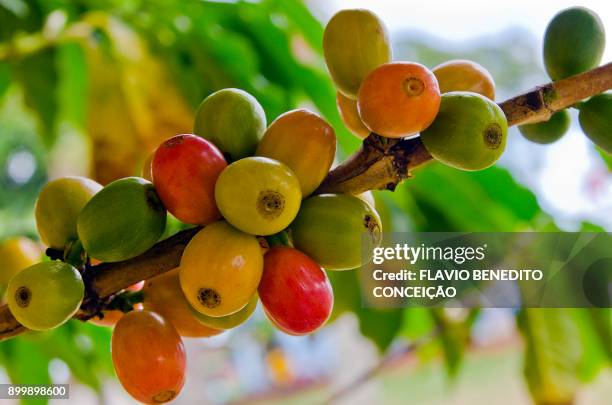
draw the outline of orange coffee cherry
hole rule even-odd
[[[135,399],[143,403],[152,404],[164,403],[172,400],[178,395],[182,388],[185,380],[186,356],[184,345],[179,335],[171,323],[158,314],[145,310],[127,312],[118,322],[113,332],[111,343],[111,351],[114,368],[118,379],[126,391]]]
[[[493,78],[487,70],[477,63],[467,60],[450,60],[439,65],[431,70],[437,78],[440,91],[441,94],[453,91],[467,91],[483,95],[491,100],[495,100],[495,86]]]
[[[358,110],[363,123],[373,132],[386,137],[395,138],[404,137],[416,134],[428,127],[433,121],[439,109],[440,101],[440,93],[437,81],[432,72],[422,65],[416,63],[402,62],[395,62],[382,65],[370,73],[363,82],[359,91],[358,100]]]
[[[345,96],[341,93],[337,91],[337,107],[342,120],[347,128],[356,136],[361,139],[366,138],[370,133],[370,131],[362,122],[357,109],[357,102]]]
[[[296,175],[300,183],[302,197],[308,196],[319,186],[327,174],[334,160],[336,148],[336,137],[333,128],[320,116],[306,109],[297,109],[282,114],[272,122],[266,131],[258,146],[256,155],[278,160],[288,166]]]
[[[214,329],[200,323],[193,314],[180,286],[178,268],[168,272],[157,276],[147,281],[144,288],[144,299],[143,304],[145,309],[156,312],[162,316],[172,324],[180,335],[184,337],[208,337],[220,334],[222,330]]]

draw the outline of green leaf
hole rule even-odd
[[[57,48],[57,62],[59,74],[58,89],[57,88],[58,102],[61,109],[62,118],[66,119],[81,128],[85,126],[87,104],[83,101],[87,99],[87,64],[83,50],[78,44],[67,44]]]
[[[403,318],[403,308],[393,309],[385,309],[361,308],[357,313],[359,321],[361,333],[366,337],[372,340],[381,352],[384,352],[391,344],[402,328]]]
[[[608,308],[592,308],[588,310],[589,318],[600,342],[603,352],[607,355],[609,363],[612,363],[612,309]]]
[[[582,308],[575,310],[581,336],[581,345],[584,352],[582,358],[582,366],[580,372],[580,377],[585,381],[590,381],[597,377],[601,371],[612,364],[612,310],[609,308]]]
[[[612,171],[612,155],[609,154],[600,148],[596,146],[595,148],[602,160],[605,164],[608,169],[608,171]]]
[[[110,353],[110,329],[72,320],[61,327],[47,332],[24,335],[4,342],[0,346],[0,361],[6,368],[12,382],[18,384],[47,384],[51,382],[48,370],[49,362],[56,358],[62,360],[69,368],[74,378],[80,382],[96,390],[101,389],[101,376],[106,375],[112,375],[113,369]],[[41,404],[47,401],[35,401],[27,403]]]
[[[323,40],[323,26],[319,20],[313,16],[302,0],[270,0],[269,2],[273,8],[283,13],[289,20],[294,28],[300,32],[311,47],[317,50],[321,48]]]
[[[39,120],[40,126],[40,132],[47,146],[52,145],[56,135],[56,122],[58,110],[58,104],[56,94],[56,90],[58,82],[58,73],[56,67],[56,53],[54,49],[49,48],[19,60],[12,65],[12,74],[16,81],[22,86],[26,105],[35,113]]]
[[[11,82],[10,68],[8,64],[0,62],[0,100],[4,94],[9,87]]]
[[[404,185],[414,196],[419,207],[423,212],[421,230],[433,231],[517,231],[536,224],[538,220],[545,216],[540,210],[533,193],[516,183],[507,171],[496,166],[480,172],[464,172],[436,163],[422,169]]]
[[[347,312],[354,312],[361,307],[361,295],[358,278],[356,276],[354,271],[326,271],[334,292],[334,304],[332,314],[330,319],[334,320],[341,315]]]
[[[91,348],[84,348],[77,343],[78,335],[72,323],[79,321],[71,321],[61,327],[56,329],[51,332],[41,348],[51,357],[62,359],[70,369],[75,378],[84,384],[96,390],[100,390],[100,380],[92,362],[93,358]]]
[[[466,347],[469,343],[471,323],[476,318],[471,316],[464,320],[452,320],[447,317],[443,309],[436,308],[431,310],[431,314],[435,322],[437,330],[439,334],[439,341],[443,351],[448,375],[452,378],[456,377],[460,369],[464,356]]]
[[[332,319],[334,319],[341,314],[347,312],[354,312],[359,320],[360,330],[363,335],[373,341],[381,352],[384,352],[390,345],[401,330],[404,317],[402,308],[394,309],[384,309],[366,308],[362,306],[361,297],[361,291],[359,283],[358,274],[359,270],[352,270],[348,271],[327,271],[334,291],[334,307]]]
[[[30,32],[38,31],[42,28],[43,16],[38,4],[32,1],[13,0],[10,5],[0,3],[0,21],[3,21],[0,25],[0,41],[5,41],[11,39],[16,33],[21,31]]]
[[[243,10],[241,14],[241,29],[245,30],[253,40],[262,59],[262,67],[266,75],[273,78],[286,86],[295,87],[306,95],[335,129],[339,148],[338,152],[340,157],[346,157],[350,153],[358,148],[360,141],[345,129],[336,107],[335,96],[336,92],[327,73],[320,69],[304,65],[297,60],[289,40],[289,34],[274,23],[271,13],[263,7],[258,7],[253,4],[242,4]],[[316,50],[321,53],[321,44]]]
[[[516,219],[529,222],[534,220],[542,213],[537,201],[536,197],[533,192],[518,183],[507,170],[498,166],[494,166],[489,169],[470,173],[470,177],[478,182],[489,199],[504,207],[507,210],[511,212]]]
[[[581,366],[581,361],[583,354],[580,338],[580,331],[573,317],[571,309],[559,309],[531,308],[522,310],[519,316],[519,325],[526,341],[526,354],[524,371],[531,394],[536,404],[543,405],[572,404],[575,397],[579,384],[577,372]]]
[[[404,309],[404,318],[402,330],[400,332],[401,335],[409,339],[417,339],[432,333],[436,328],[436,323],[432,315],[432,311],[428,308],[409,307]]]
[[[111,343],[112,329],[107,327],[103,327],[87,322],[73,322],[76,333],[86,336],[90,340],[92,345],[91,360],[94,369],[100,373],[105,373],[108,375],[114,375],[114,369],[111,356],[110,347]]]
[[[0,351],[2,358],[2,362],[12,383],[15,384],[50,384],[51,381],[48,368],[51,358],[42,350],[38,340],[39,336],[28,336],[5,341],[0,346]],[[24,399],[20,402],[25,405],[41,405],[49,402],[45,399]]]

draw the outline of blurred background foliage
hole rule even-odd
[[[301,105],[321,112],[335,129],[338,137],[338,161],[346,157],[360,144],[344,127],[335,108],[335,90],[325,70],[321,49],[323,26],[302,1],[273,0],[225,2],[199,1],[0,0],[0,240],[20,235],[36,239],[32,210],[39,189],[48,179],[62,175],[88,175],[103,183],[125,176],[138,175],[143,162],[162,139],[191,130],[194,109],[205,96],[220,88],[237,87],[252,93],[264,107],[269,122],[282,113]],[[377,204],[388,231],[529,231],[558,229],[552,217],[542,210],[535,195],[515,180],[508,170],[498,166],[476,173],[462,172],[432,163],[394,191],[376,193]],[[515,313],[525,342],[524,374],[533,398],[539,404],[571,404],[581,384],[595,378],[612,360],[611,314],[609,310],[533,309]],[[444,311],[413,308],[398,310],[362,309],[357,272],[329,272],[335,291],[334,319],[349,311],[357,316],[361,333],[389,355],[407,342],[428,338],[417,352],[423,361],[443,355],[449,377],[459,374],[479,311],[466,311],[458,317]],[[73,378],[100,392],[103,380],[112,375],[108,329],[72,321],[56,331],[26,335],[0,344],[0,361],[12,383],[44,383],[52,381],[57,359],[67,366]],[[497,81],[499,99],[522,91],[540,75],[539,54],[530,36],[518,31],[459,46],[407,30],[394,36],[395,59],[414,60],[429,66],[457,57],[475,60],[488,68]],[[603,230],[595,224],[584,223],[584,230]],[[265,326],[259,333],[267,340],[271,333]]]

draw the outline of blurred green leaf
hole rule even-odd
[[[2,356],[2,362],[12,383],[25,385],[32,384],[50,384],[51,380],[48,367],[51,359],[42,349],[38,340],[39,336],[30,336],[7,340],[0,345],[0,352]],[[45,399],[22,399],[21,403],[25,405],[40,405],[49,402]]]
[[[359,308],[361,304],[361,295],[358,278],[354,275],[355,271],[326,271],[334,292],[334,304],[331,319],[333,320],[347,312],[354,312],[356,308]]]
[[[362,308],[357,311],[360,326],[360,330],[363,335],[373,341],[381,352],[384,352],[391,344],[401,329],[403,321],[403,308],[393,309],[384,309]]]
[[[599,339],[603,352],[607,355],[609,363],[612,363],[612,309],[608,308],[594,308],[588,310],[589,319],[591,320],[593,328],[596,332],[596,334]]]
[[[517,184],[505,169],[495,167],[479,172],[463,172],[435,162],[420,170],[418,174],[401,186],[407,188],[414,196],[419,207],[424,210],[422,230],[433,231],[517,231],[534,224],[535,220],[544,215],[541,211],[533,194],[525,188]]]
[[[0,100],[4,94],[9,87],[11,82],[10,68],[8,64],[0,62]]]
[[[599,225],[591,223],[592,222],[583,221],[581,224],[580,228],[580,232],[606,232],[605,228]]]
[[[70,369],[74,377],[84,384],[96,390],[100,390],[100,381],[98,373],[95,367],[93,347],[93,342],[79,342],[79,340],[88,339],[85,335],[77,333],[74,323],[81,321],[71,321],[50,333],[41,348],[52,358],[58,358],[65,362]]]
[[[105,373],[108,375],[114,375],[114,369],[112,361],[110,347],[111,343],[112,329],[108,327],[103,327],[87,322],[77,322],[75,321],[73,326],[76,334],[87,337],[91,343],[91,355],[90,360],[92,364],[92,368],[99,373]]]
[[[596,146],[595,148],[601,158],[605,164],[609,171],[612,171],[612,155],[609,154],[600,148]]]
[[[433,332],[437,326],[431,310],[428,308],[413,308],[409,307],[404,309],[404,317],[403,326],[401,331],[401,335],[409,339],[417,339]]]
[[[470,177],[480,184],[484,192],[490,200],[510,211],[517,221],[521,221],[530,222],[537,218],[542,212],[537,201],[536,197],[533,192],[518,183],[507,170],[497,166],[493,166],[489,169],[470,173]]]
[[[323,31],[324,27],[318,19],[314,17],[302,0],[268,0],[272,8],[282,13],[287,17],[294,29],[298,30],[313,49],[318,50],[321,48],[323,40]]]
[[[519,316],[519,325],[526,341],[526,353],[524,371],[531,394],[536,404],[540,405],[563,404],[573,403],[579,384],[577,373],[581,366],[583,351],[581,345],[579,328],[572,315],[572,309],[546,308],[532,308],[522,310]]]
[[[612,363],[612,310],[608,308],[582,308],[575,310],[581,336],[581,345],[584,351],[583,358],[583,362],[580,375],[585,381],[592,381],[605,367],[609,367]]]
[[[466,347],[469,341],[469,326],[462,322],[449,320],[445,315],[443,309],[433,309],[431,312],[436,325],[436,329],[439,334],[439,339],[444,355],[447,372],[450,377],[456,377],[463,359]]]
[[[83,101],[87,99],[87,63],[82,48],[77,44],[67,44],[58,48],[57,53],[57,62],[59,77],[57,93],[59,106],[61,109],[62,118],[66,119],[75,125],[81,128],[85,126],[87,103]]]
[[[0,25],[0,41],[5,41],[12,38],[17,32],[22,31],[31,32],[39,30],[43,20],[43,14],[36,1],[26,1],[16,0],[10,2],[10,5],[0,3],[0,21],[3,21]]]
[[[306,66],[298,61],[292,48],[289,35],[274,22],[272,17],[265,7],[258,7],[253,4],[245,4],[241,15],[241,27],[253,40],[257,46],[258,53],[262,58],[262,68],[265,75],[273,77],[285,86],[296,87],[312,101],[320,112],[325,116],[337,133],[339,152],[340,157],[346,157],[350,153],[358,148],[360,142],[345,129],[337,111],[335,99],[336,92],[328,76],[324,71]]]
[[[375,343],[379,350],[384,352],[390,345],[401,330],[404,318],[402,308],[396,309],[383,309],[367,308],[363,307],[361,300],[361,290],[359,285],[358,274],[359,270],[353,270],[349,271],[328,271],[327,273],[334,290],[334,307],[332,317],[333,319],[345,312],[351,312],[355,314],[359,320],[360,330],[363,335],[371,340]]]
[[[2,355],[2,363],[6,368],[12,382],[17,384],[45,384],[50,383],[50,377],[48,371],[49,362],[56,358],[62,360],[69,368],[74,378],[84,384],[96,390],[101,390],[101,376],[106,375],[112,375],[113,370],[110,352],[110,340],[111,332],[109,328],[101,327],[75,320],[71,320],[61,327],[51,331],[20,337],[3,342],[0,348]]]
[[[58,81],[58,73],[56,67],[56,50],[49,48],[19,60],[12,65],[12,75],[17,83],[21,85],[24,91],[24,97],[26,105],[35,113],[39,120],[41,132],[47,146],[51,146],[55,138],[58,107],[56,92]]]

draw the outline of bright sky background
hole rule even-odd
[[[345,8],[366,8],[372,10],[382,18],[391,32],[404,29],[424,31],[442,38],[460,40],[478,38],[488,34],[493,34],[513,26],[520,26],[534,33],[537,38],[542,38],[547,23],[556,12],[569,6],[584,6],[596,11],[604,23],[608,36],[612,35],[612,0],[573,1],[563,0],[517,0],[509,1],[477,0],[447,1],[435,0],[418,1],[403,0],[311,0],[310,3],[316,4],[317,8],[327,14],[320,17],[326,20],[336,11]],[[604,57],[605,61],[612,59],[612,47],[608,46]]]
[[[522,0],[504,1],[482,0],[442,1],[438,0],[414,1],[388,0],[309,0],[321,14],[320,18],[325,22],[337,11],[344,8],[367,8],[379,15],[385,22],[391,34],[403,30],[418,30],[441,38],[457,41],[482,38],[517,26],[533,33],[535,39],[541,41],[547,24],[554,14],[565,8],[578,5],[587,7],[598,13],[604,23],[608,41],[602,64],[612,59],[612,0],[571,1],[565,0]],[[581,219],[592,219],[612,232],[612,177],[598,158],[577,125],[577,113],[572,111],[574,127],[562,140],[552,145],[544,146],[529,143],[515,133],[510,137],[507,152],[500,163],[511,169],[519,181],[526,184],[537,193],[540,203],[546,211],[554,214],[560,224],[572,229]]]

